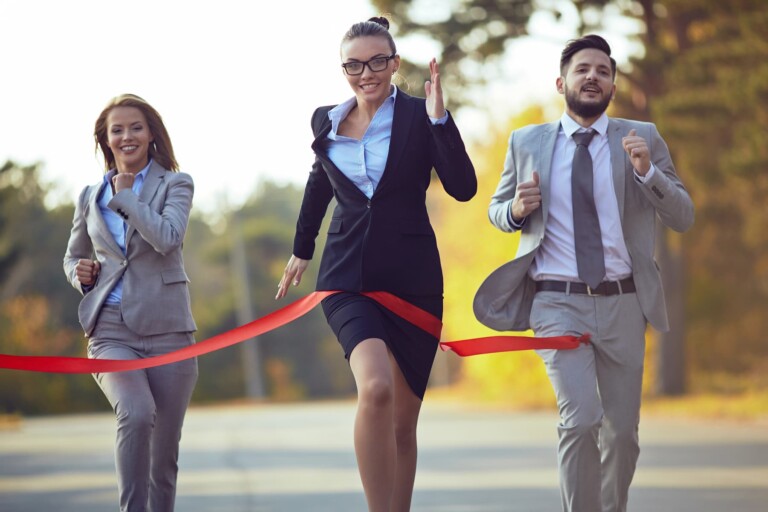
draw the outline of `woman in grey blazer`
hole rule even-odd
[[[84,188],[76,204],[73,225],[64,260],[64,269],[69,281],[83,296],[78,309],[80,322],[88,339],[88,357],[100,359],[139,359],[167,353],[194,343],[195,330],[182,255],[182,244],[188,221],[194,189],[192,178],[178,169],[170,139],[160,116],[154,108],[138,96],[126,94],[112,99],[96,120],[94,132],[97,149],[103,153],[106,173],[99,183]],[[120,510],[134,512],[170,512],[174,507],[179,443],[184,416],[197,379],[196,358],[159,367],[125,372],[93,374],[115,412],[117,421],[116,456]]]

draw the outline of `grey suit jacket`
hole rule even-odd
[[[182,245],[189,217],[194,189],[193,180],[188,174],[169,172],[153,160],[139,196],[127,189],[117,193],[107,206],[123,217],[127,225],[125,255],[114,239],[103,218],[97,200],[104,186],[103,182],[84,188],[76,205],[72,228],[63,264],[69,282],[84,296],[78,307],[79,319],[87,337],[92,334],[99,313],[107,297],[119,279],[123,278],[121,310],[126,326],[139,335],[151,335],[172,332],[191,332],[197,330],[192,316],[187,278],[182,257]],[[101,271],[94,286],[86,291],[78,281],[75,270],[78,259],[97,259],[101,265]]]
[[[648,322],[660,331],[668,331],[668,322],[660,274],[654,256],[656,215],[667,226],[676,231],[686,231],[694,222],[694,207],[690,197],[676,174],[667,146],[652,123],[610,118],[608,133],[612,172],[625,242],[631,259],[633,275],[641,308]],[[505,232],[515,232],[507,214],[518,183],[531,180],[533,171],[539,171],[542,196],[542,206],[530,214],[521,231],[519,246],[515,258],[497,269],[483,282],[476,294],[473,305],[474,313],[480,322],[494,329],[520,331],[530,329],[529,318],[536,286],[527,273],[544,236],[550,200],[550,172],[554,148],[560,124],[559,120],[552,123],[525,127],[511,134],[503,173],[489,208],[489,216],[493,225]],[[632,164],[622,146],[621,139],[633,128],[647,141],[652,161],[657,170],[651,178],[642,183],[635,178]]]

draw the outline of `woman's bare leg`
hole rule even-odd
[[[394,490],[391,508],[391,512],[408,512],[410,509],[415,477],[417,458],[417,438],[416,434],[418,418],[422,401],[412,390],[405,379],[394,357],[390,353],[390,360],[394,382],[394,424],[397,459]]]
[[[363,341],[354,348],[350,356],[350,366],[356,382],[358,397],[358,404],[354,430],[354,440],[357,463],[370,512],[390,512],[395,484],[395,476],[397,460],[394,421],[394,404],[395,386],[388,348],[382,339],[371,338]]]

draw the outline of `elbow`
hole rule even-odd
[[[476,182],[469,186],[464,188],[459,192],[452,195],[456,200],[462,202],[467,202],[471,200],[475,196],[477,192],[477,184]]]

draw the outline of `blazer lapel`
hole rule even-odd
[[[540,139],[539,159],[534,170],[538,171],[540,175],[540,182],[542,197],[542,203],[543,225],[546,225],[550,200],[550,180],[552,160],[555,144],[560,126],[560,120],[550,123],[545,126]]]
[[[384,172],[377,188],[377,191],[389,181],[397,168],[400,159],[409,141],[409,136],[415,113],[415,106],[416,102],[410,101],[411,97],[398,89],[396,97],[389,150]]]
[[[139,197],[140,201],[145,204],[150,204],[164,180],[166,171],[162,166],[153,160],[151,165],[145,177]],[[135,232],[135,228],[129,225],[126,231],[125,242],[127,248],[131,237]]]
[[[99,185],[93,186],[86,205],[85,217],[89,222],[93,222],[96,227],[96,233],[100,236],[102,245],[114,252],[115,256],[121,259],[124,257],[123,251],[118,245],[108,227],[102,215],[98,201],[104,189],[108,185],[105,181]]]
[[[322,163],[324,168],[331,173],[335,175],[334,182],[340,184],[346,184],[364,197],[365,195],[333,162],[328,156],[327,149],[328,141],[327,137],[332,128],[332,124],[330,120],[326,115],[322,123],[318,133],[311,145],[312,150]]]
[[[608,133],[607,131],[611,161],[611,167],[620,216],[623,224],[624,213],[625,197],[626,165],[625,152],[622,145],[622,132],[621,134],[619,123],[612,119],[609,119]]]

